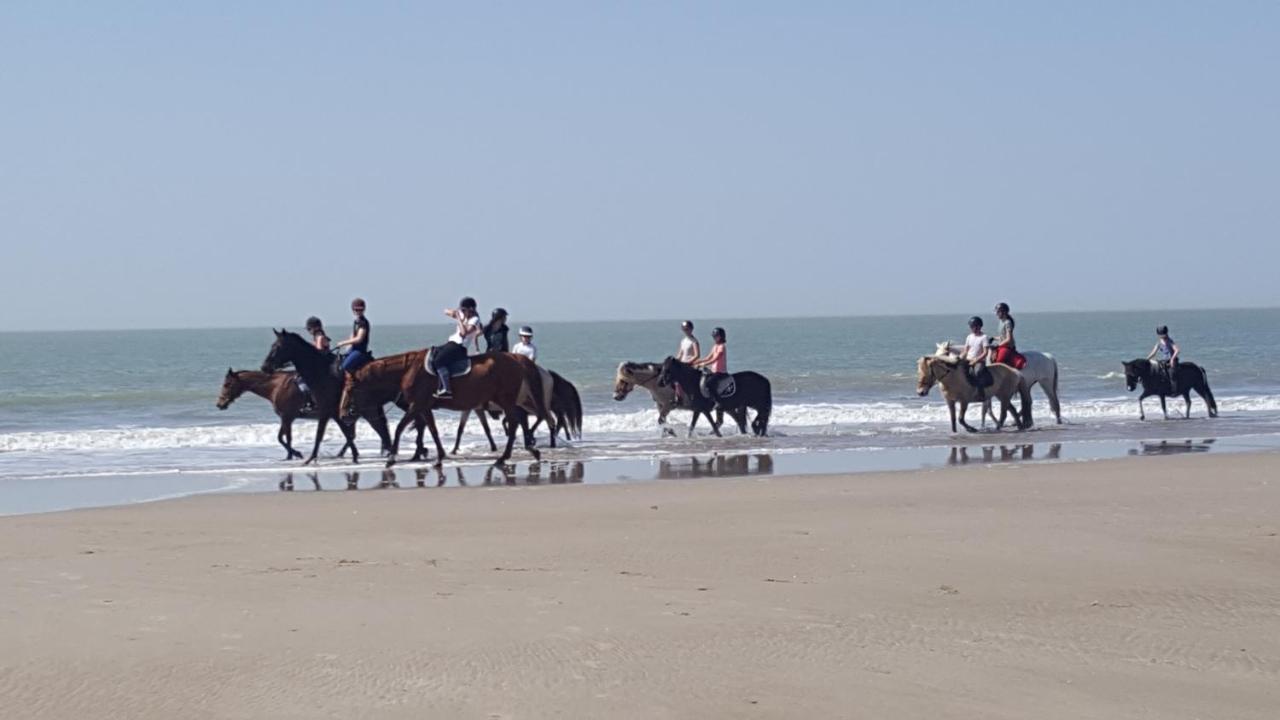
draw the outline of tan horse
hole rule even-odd
[[[992,397],[1001,401],[1001,413],[997,423],[998,430],[1002,426],[1009,413],[1013,413],[1019,430],[1024,428],[1022,415],[1014,410],[1011,399],[1017,392],[1025,408],[1030,402],[1030,393],[1018,371],[1008,366],[996,364],[988,366],[993,382],[985,391],[985,395],[980,401],[977,390],[966,376],[966,366],[955,358],[930,356],[922,356],[918,362],[917,394],[922,397],[926,396],[933,385],[938,384],[949,409],[953,434],[957,430],[956,404],[960,404],[959,424],[970,432],[978,432],[964,420],[968,406],[972,403],[981,403],[984,413],[989,413]]]

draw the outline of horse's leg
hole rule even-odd
[[[313,463],[316,459],[323,440],[325,430],[329,419],[327,415],[323,415],[319,418],[316,432],[312,455],[303,463],[306,465]]]
[[[460,444],[471,410],[464,410],[461,415],[458,428],[454,447],[451,453],[456,456],[459,452]],[[483,409],[479,414],[483,419]]]
[[[671,409],[670,407],[664,407],[659,404],[658,409],[659,414],[658,419],[658,424],[663,436],[675,436],[675,432],[667,423],[667,416]]]
[[[352,464],[359,462],[358,451],[354,443],[356,431],[356,427],[355,422],[347,424],[336,418],[334,418],[336,424],[337,424],[345,439],[345,443],[344,447],[350,447],[352,454]]]
[[[731,415],[738,426],[740,431],[743,435],[747,435],[747,410],[746,406],[741,406]]]
[[[507,441],[503,452],[494,463],[494,467],[502,467],[511,456],[515,440],[516,424],[510,412],[506,412],[502,422],[507,435]]]
[[[445,456],[445,452],[440,439],[433,411],[429,409],[424,411],[425,415],[425,420],[427,427],[430,432],[437,451],[436,467],[442,466]]]
[[[293,459],[293,451],[285,437],[285,421],[282,420],[277,435],[278,442],[286,451],[286,461]]]
[[[1185,413],[1185,419],[1189,419],[1190,415],[1191,405],[1191,392],[1188,390],[1183,393],[1184,401],[1186,406]]]
[[[707,418],[708,422],[712,424],[713,433],[717,437],[723,437],[720,429],[720,425],[724,417],[720,416],[719,421],[713,421],[710,409],[703,411]]]
[[[688,437],[691,438],[694,436],[694,430],[700,414],[696,409],[693,412],[692,420],[688,430]]]
[[[477,415],[492,452],[497,452],[497,446],[493,438],[488,420],[485,413],[482,409]]]
[[[1165,420],[1169,419],[1168,418],[1166,398],[1164,394],[1159,395],[1162,411]]]
[[[392,467],[396,462],[398,453],[398,449],[403,432],[408,423],[412,421],[416,413],[415,406],[411,404],[397,424],[395,431],[392,437],[391,447],[387,458],[386,467]]]
[[[535,461],[540,461],[541,458],[540,453],[537,449],[532,437],[532,431],[529,427],[527,413],[520,412],[518,415],[519,422],[526,437],[530,441],[526,444],[526,448],[534,458]]]
[[[956,403],[952,400],[948,399],[947,402],[950,418],[951,427],[953,434],[958,432],[957,425]]]
[[[978,431],[966,422],[966,417],[968,405],[968,401],[962,400],[960,402],[959,421],[960,425],[966,429],[969,432],[973,433]]]

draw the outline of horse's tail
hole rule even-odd
[[[561,383],[567,395],[567,420],[571,431],[576,439],[581,440],[582,434],[583,410],[581,399],[577,388],[570,382],[557,375],[557,381]]]
[[[1200,372],[1203,388],[1203,395],[1209,410],[1210,417],[1216,417],[1218,414],[1218,408],[1207,378],[1207,371],[1202,367],[1197,366]]]
[[[757,408],[757,416],[752,423],[753,429],[758,436],[767,436],[768,432],[768,425],[770,420],[772,408],[772,391],[771,382],[764,375],[759,375],[764,392],[764,396]]]
[[[1051,399],[1051,409],[1054,414],[1056,419],[1061,423],[1061,413],[1059,393],[1059,366],[1055,357],[1053,360],[1053,370],[1052,387],[1053,391]]]

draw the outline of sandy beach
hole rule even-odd
[[[488,718],[591,717],[1146,718],[1275,718],[1280,696],[1280,454],[1240,454],[838,476],[652,482],[606,486],[401,490],[212,496],[125,507],[0,518],[0,704],[5,718]]]

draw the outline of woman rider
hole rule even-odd
[[[1157,343],[1147,357],[1148,360],[1155,359],[1160,369],[1164,372],[1170,387],[1170,394],[1177,394],[1176,373],[1180,348],[1171,338],[1167,327],[1162,325],[1156,328],[1158,339]]]
[[[703,369],[707,373],[703,378],[700,385],[701,392],[705,397],[714,398],[711,388],[717,387],[720,379],[727,375],[727,359],[726,336],[725,329],[716,326],[711,333],[714,345],[710,353],[704,358],[697,359],[691,363],[692,367]]]
[[[354,316],[352,336],[336,344],[335,348],[350,347],[350,351],[346,355],[342,363],[342,371],[349,373],[354,372],[373,358],[368,349],[370,330],[370,324],[365,316],[366,302],[361,298],[355,298],[350,305]]]
[[[474,346],[476,352],[480,353],[479,338],[484,332],[476,310],[476,301],[470,297],[463,297],[457,309],[445,309],[444,314],[455,321],[455,330],[446,343],[435,348],[432,357],[433,370],[439,379],[439,386],[434,397],[445,399],[452,397],[450,382],[449,366],[467,357],[468,346]]]
[[[509,352],[509,342],[508,338],[509,328],[506,323],[508,315],[506,310],[502,308],[497,308],[492,311],[490,322],[485,327],[483,332],[486,343],[486,352]]]
[[[312,337],[313,346],[318,350],[327,354],[331,353],[330,339],[325,332],[321,320],[315,316],[311,316],[306,321],[305,326],[307,331]],[[295,381],[299,390],[305,394],[306,398],[302,412],[308,412],[314,408],[314,395],[300,374],[295,374]]]
[[[1016,343],[1014,337],[1015,322],[1010,314],[1008,303],[1000,302],[995,307],[995,313],[1001,322],[1000,333],[996,341],[995,353],[992,362],[1012,365],[1016,354]]]

